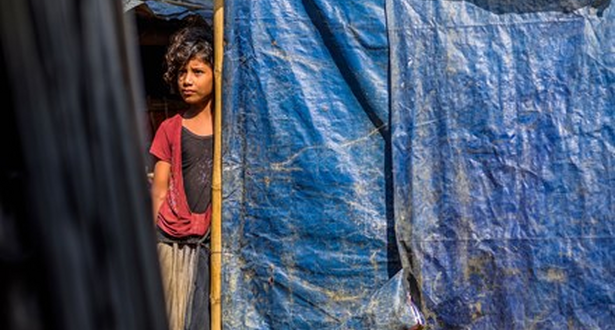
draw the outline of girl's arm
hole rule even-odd
[[[153,181],[151,191],[152,202],[153,206],[154,224],[156,224],[157,220],[158,212],[167,195],[171,170],[171,164],[165,161],[160,161],[160,160],[155,163]]]

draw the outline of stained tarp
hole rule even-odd
[[[615,125],[615,7],[607,1],[554,1],[550,2],[390,0],[386,3],[391,52],[391,110],[393,137],[397,234],[414,264],[413,270],[419,281],[424,311],[433,329],[613,329],[615,322],[615,236]]]
[[[409,299],[408,286],[400,266],[394,233],[390,168],[389,96],[388,91],[388,47],[384,1],[295,1],[230,1],[226,3],[226,34],[227,50],[225,57],[224,142],[223,317],[225,329],[403,329],[416,323]]]
[[[166,20],[180,20],[195,14],[207,19],[211,24],[211,20],[213,13],[213,0],[195,0],[191,1],[183,0],[168,1],[156,0],[149,0],[145,1],[137,0],[123,0],[123,11],[125,12],[137,9],[145,10],[150,14],[158,18]]]

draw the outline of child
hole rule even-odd
[[[164,78],[174,92],[178,92],[188,106],[186,110],[162,122],[155,135],[149,152],[156,158],[151,192],[158,235],[158,250],[165,293],[170,330],[199,329],[209,329],[209,229],[211,214],[211,185],[213,154],[213,50],[207,26],[191,24],[173,35],[165,57],[167,68]]]

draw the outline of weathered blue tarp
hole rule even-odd
[[[607,328],[615,324],[614,294],[614,210],[613,194],[615,79],[615,13],[609,2],[534,2],[390,0],[386,2],[302,1],[231,3],[227,9],[228,47],[226,60],[225,137],[225,325],[231,328],[268,329],[398,328],[393,314],[381,324],[372,316],[385,313],[369,311],[377,294],[396,267],[391,252],[390,189],[394,192],[396,228],[403,265],[416,277],[423,310],[433,328],[510,329]],[[408,290],[405,285],[389,292],[391,296],[403,297]]]
[[[387,194],[387,167],[386,150],[389,145],[388,47],[384,1],[295,1],[227,1],[226,30],[227,52],[225,58],[224,203],[223,308],[225,329],[398,329],[398,324],[412,325],[408,291],[399,262],[393,229],[392,194]],[[382,313],[382,302],[387,302],[386,315]]]
[[[213,15],[213,0],[180,0],[165,2],[167,1],[155,0],[123,0],[123,10],[126,12],[134,9],[140,6],[147,10],[156,17],[166,20],[180,20],[192,15],[199,15],[208,20],[210,23]]]
[[[414,263],[412,268],[420,283],[424,313],[434,329],[615,329],[615,125],[615,7],[608,2],[572,1],[531,2],[525,1],[460,1],[386,0],[391,52],[391,114],[392,118],[397,234]]]

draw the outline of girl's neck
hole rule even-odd
[[[182,125],[193,133],[198,135],[205,136],[213,134],[213,121],[212,102],[210,101],[204,106],[198,106],[193,105],[182,114]]]
[[[182,117],[186,120],[194,119],[199,118],[208,118],[212,116],[212,98],[202,103],[190,105],[188,109],[183,113]]]

